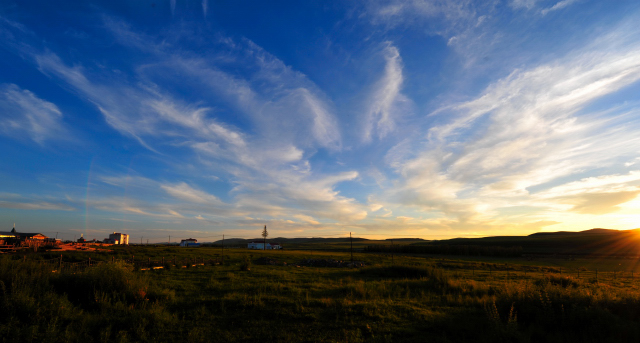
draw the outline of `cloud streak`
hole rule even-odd
[[[0,193],[0,208],[16,209],[21,210],[43,210],[66,211],[75,211],[77,209],[69,204],[58,201],[49,201],[40,197],[31,197],[8,193]]]
[[[3,114],[0,119],[0,133],[16,139],[26,136],[30,138],[37,143],[43,145],[45,141],[66,139],[68,133],[63,123],[63,115],[59,108],[54,104],[38,97],[29,90],[22,89],[18,86],[14,84],[0,84],[0,110]]]
[[[402,104],[408,102],[408,99],[400,93],[401,87],[403,82],[402,67],[402,61],[399,52],[397,48],[388,43],[383,52],[384,57],[386,62],[385,69],[382,79],[378,81],[373,92],[370,96],[367,102],[371,104],[368,108],[365,121],[364,136],[364,141],[369,143],[372,139],[374,134],[379,138],[383,138],[392,132],[395,128],[397,118],[402,110],[407,108],[402,108]]]

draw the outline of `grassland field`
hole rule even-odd
[[[95,252],[46,252],[1,256],[0,261],[0,336],[4,342],[383,342],[637,342],[640,338],[640,277],[637,258],[499,258],[466,256],[396,255],[355,252],[354,259],[365,262],[365,268],[342,268],[298,266],[300,261],[308,259],[350,260],[349,244],[341,243],[299,246],[303,250],[259,251],[236,248],[224,250],[224,264],[208,262],[222,259],[221,247],[186,248],[159,246],[130,246]],[[64,262],[104,261],[82,271],[74,272],[55,271],[55,264],[41,262],[61,256]],[[144,270],[144,261],[158,261],[165,257],[165,269]],[[277,261],[277,265],[258,265],[254,262],[262,257]],[[139,264],[107,262],[129,260],[132,256]],[[365,245],[354,243],[354,249],[359,250]],[[172,259],[181,262],[174,267]]]

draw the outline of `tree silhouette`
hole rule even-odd
[[[263,230],[262,232],[262,236],[264,239],[263,246],[263,250],[266,250],[266,239],[268,235],[268,233],[266,225],[265,225]]]

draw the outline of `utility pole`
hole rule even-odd
[[[56,232],[56,240],[57,238],[58,232]]]
[[[350,242],[351,258],[351,262],[353,262],[353,251],[352,236],[351,231],[350,233]]]
[[[147,238],[147,246],[149,244],[149,240]]]

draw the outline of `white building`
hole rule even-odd
[[[265,250],[265,247],[264,242],[250,242],[252,243],[248,243],[248,249],[263,250]],[[266,243],[266,250],[273,250],[282,249],[281,245],[278,243]]]
[[[113,234],[110,234],[108,239],[108,243],[115,244],[121,244],[128,245],[129,243],[129,235],[120,233],[113,232]]]
[[[180,245],[182,247],[198,247],[201,245],[196,241],[198,240],[190,238],[188,239],[181,240]]]

